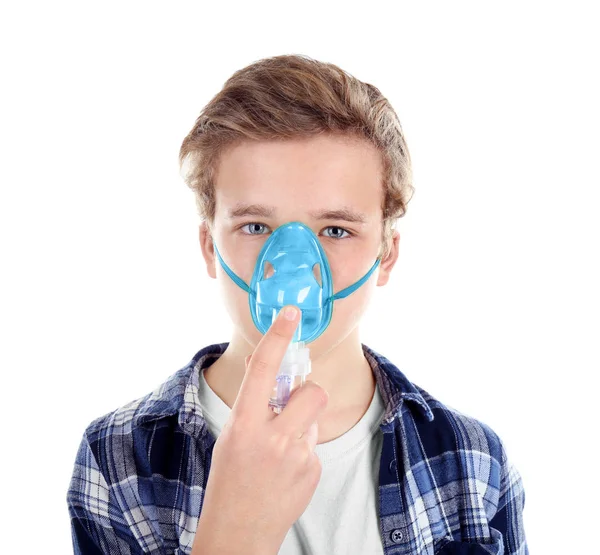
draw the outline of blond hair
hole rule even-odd
[[[382,156],[384,197],[382,204],[383,232],[383,252],[387,252],[394,222],[405,214],[407,204],[413,193],[411,160],[399,119],[390,103],[375,86],[361,81],[331,63],[324,63],[303,55],[281,55],[260,60],[234,73],[225,83],[223,87],[202,110],[193,127],[183,141],[179,153],[179,163],[185,183],[194,191],[199,216],[210,224],[214,222],[215,208],[214,178],[220,155],[228,148],[245,141],[283,140],[309,137],[324,133],[339,134],[366,139],[378,149]]]

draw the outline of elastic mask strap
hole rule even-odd
[[[378,258],[366,275],[354,284],[346,288],[330,297],[331,301],[344,298],[348,296],[356,290],[366,282],[378,266],[380,262]]]
[[[249,294],[254,295],[249,286],[233,272],[225,262],[221,256],[217,248],[215,243],[213,242],[214,249],[217,256],[222,266],[225,271],[234,282],[241,288]]]

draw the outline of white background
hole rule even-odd
[[[2,57],[0,234],[1,240],[2,503],[9,516],[2,516],[2,553],[71,553],[66,493],[79,440],[91,420],[151,391],[207,344],[228,340],[229,322],[220,305],[216,283],[206,276],[197,239],[197,218],[192,195],[179,176],[177,149],[201,110],[234,71],[264,57],[295,52],[337,64],[360,79],[376,85],[393,104],[401,120],[413,159],[416,191],[405,218],[400,220],[401,254],[390,284],[379,291],[362,327],[364,342],[390,358],[410,379],[446,403],[487,423],[500,435],[525,482],[525,524],[531,554],[591,553],[597,543],[597,425],[594,383],[599,368],[598,219],[599,192],[598,23],[590,2],[367,2],[254,2],[244,4],[193,2],[21,2],[1,11],[0,35]]]

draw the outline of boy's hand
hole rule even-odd
[[[230,416],[214,446],[210,472],[192,554],[231,554],[236,553],[269,555],[277,553],[289,529],[305,510],[313,495],[321,475],[321,464],[314,451],[318,436],[317,418],[327,405],[328,393],[314,382],[307,381],[304,386],[293,391],[286,406],[278,416],[269,408],[268,403],[281,362],[298,324],[300,312],[294,307],[292,320],[286,319],[287,310],[285,306],[246,362],[246,372]]]

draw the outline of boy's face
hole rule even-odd
[[[318,237],[329,260],[335,293],[353,284],[365,275],[376,260],[382,245],[382,205],[381,162],[379,152],[368,141],[328,136],[307,139],[266,142],[245,142],[226,151],[221,157],[215,181],[215,218],[212,226],[200,225],[200,240],[209,275],[219,280],[227,309],[238,333],[254,347],[262,336],[253,323],[249,307],[248,294],[232,281],[216,259],[212,243],[213,237],[224,260],[236,274],[249,285],[259,252],[272,231],[286,222],[299,221],[310,227]],[[366,283],[346,298],[334,301],[331,324],[320,337],[309,344],[313,359],[326,353],[343,341],[356,327],[367,306],[375,286],[384,285],[397,258],[399,235],[395,231],[390,252]]]

